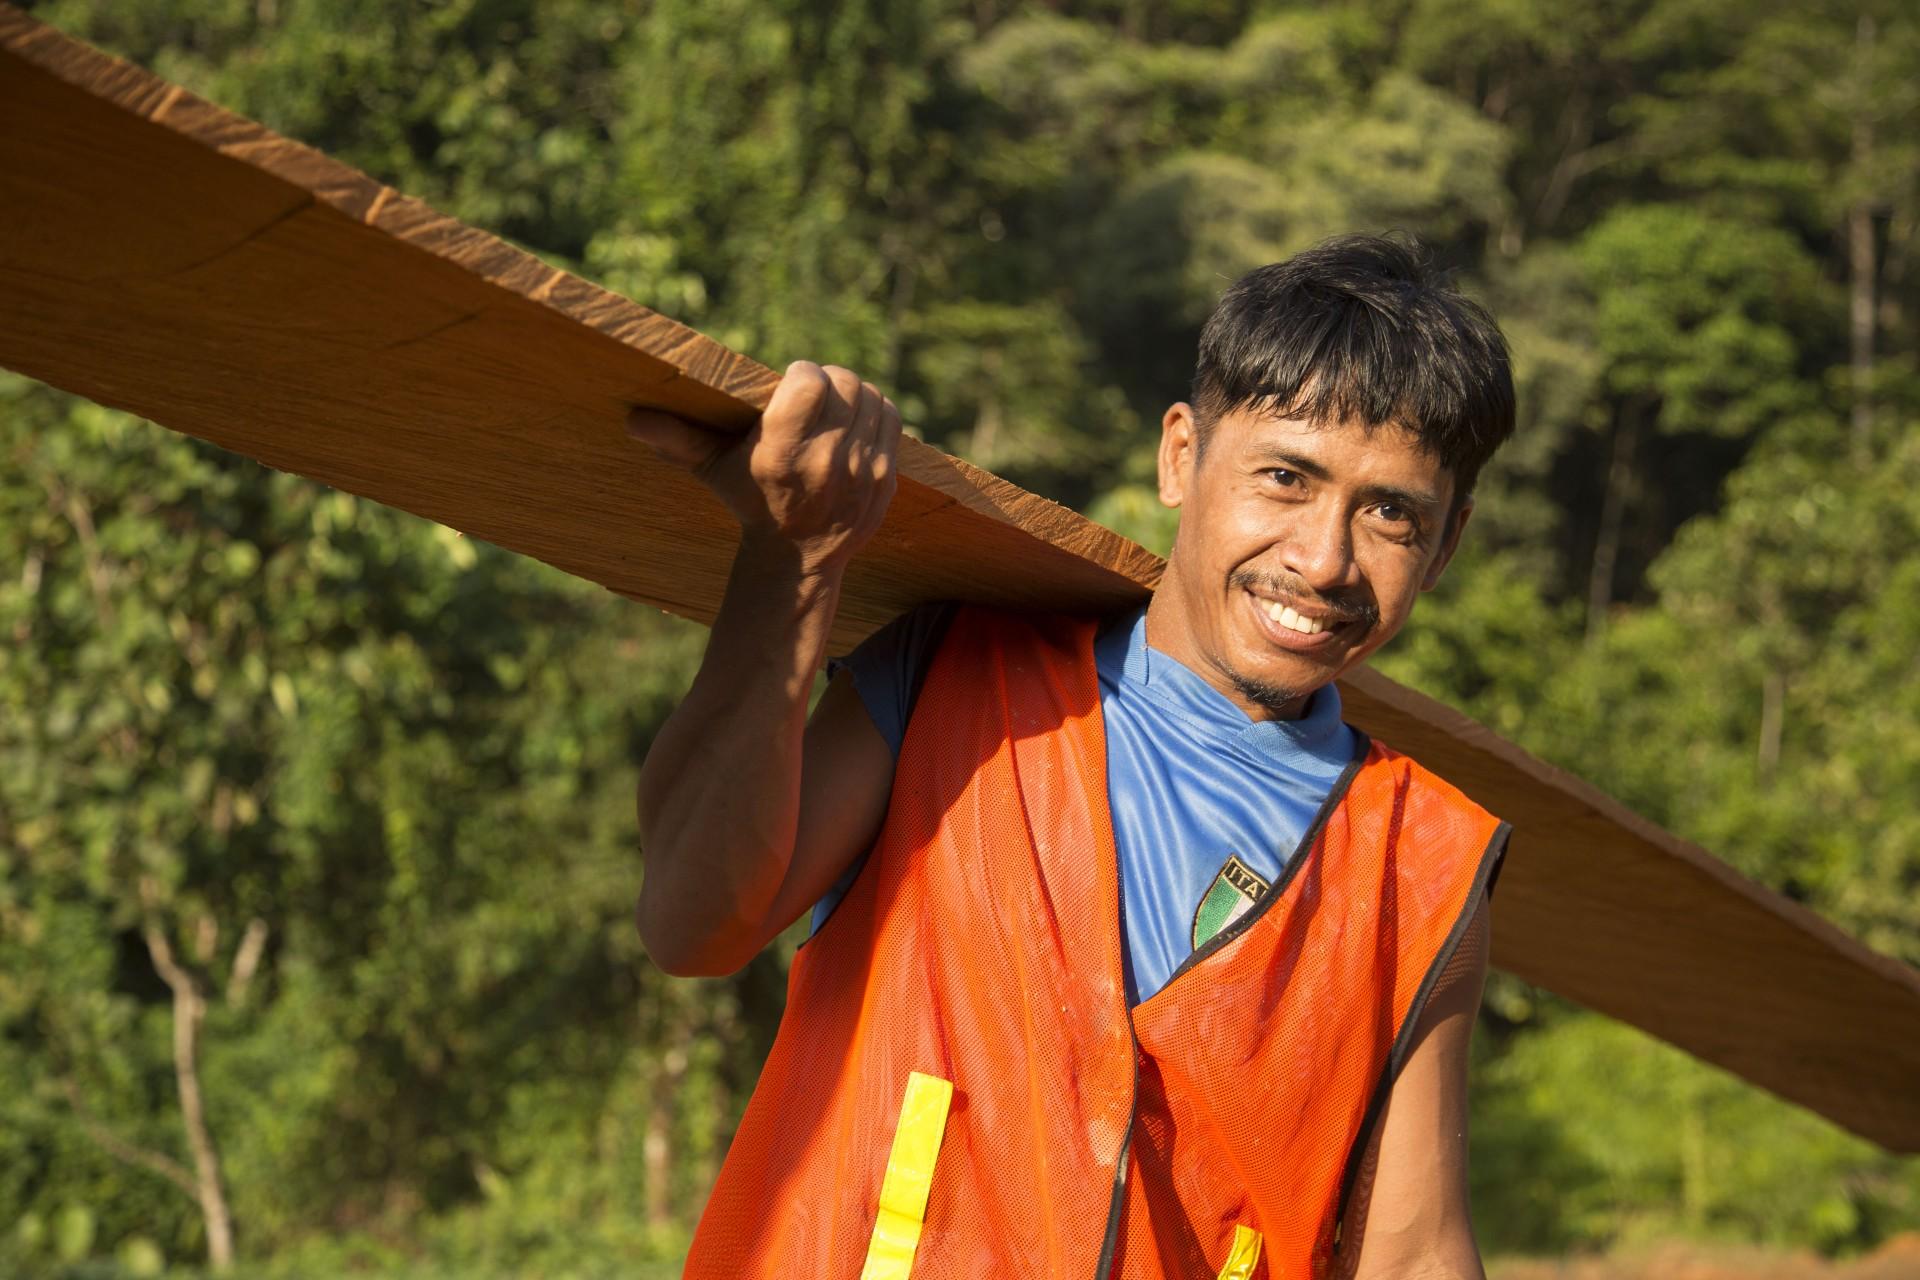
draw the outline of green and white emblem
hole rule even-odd
[[[1192,933],[1193,949],[1198,950],[1214,937],[1246,914],[1270,890],[1270,883],[1251,870],[1234,855],[1230,855],[1199,903],[1193,918]]]

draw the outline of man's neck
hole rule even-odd
[[[1307,690],[1275,704],[1253,697],[1222,664],[1210,657],[1195,637],[1179,597],[1180,585],[1171,562],[1147,608],[1145,642],[1148,649],[1173,659],[1214,688],[1252,721],[1295,720],[1304,716],[1315,690]]]

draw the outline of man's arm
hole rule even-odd
[[[1468,1050],[1488,966],[1491,909],[1485,897],[1421,1016],[1414,1046],[1385,1106],[1359,1174],[1344,1223],[1341,1273],[1359,1280],[1484,1280],[1484,1271],[1470,1221],[1467,1184]]]
[[[808,723],[805,704],[825,652],[846,564],[879,524],[893,491],[900,418],[890,401],[846,370],[798,362],[789,369],[757,426],[744,437],[724,437],[659,413],[635,411],[628,429],[668,460],[688,467],[720,496],[742,523],[742,539],[700,669],[686,697],[657,734],[640,772],[637,803],[645,872],[635,918],[649,954],[663,969],[682,976],[736,971],[826,890],[876,835],[891,791],[893,756],[846,678],[834,681]]]

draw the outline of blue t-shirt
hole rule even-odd
[[[1302,719],[1255,722],[1193,671],[1147,644],[1145,607],[1107,624],[1096,638],[1095,651],[1108,758],[1108,796],[1119,864],[1129,999],[1136,1003],[1154,995],[1198,946],[1249,910],[1283,875],[1342,775],[1355,761],[1359,739],[1342,721],[1338,690],[1330,684],[1312,695]],[[896,620],[835,666],[849,670],[866,709],[897,757],[921,676],[953,606],[925,606]],[[857,863],[814,909],[814,927],[824,920],[859,870]]]

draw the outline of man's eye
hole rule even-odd
[[[1263,473],[1275,482],[1283,486],[1290,486],[1298,482],[1300,478],[1298,474],[1284,468],[1268,468]]]
[[[1421,536],[1422,528],[1419,518],[1413,510],[1391,503],[1383,503],[1374,508],[1376,518],[1391,527],[1395,536],[1410,541]]]

